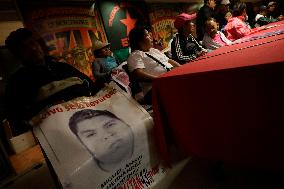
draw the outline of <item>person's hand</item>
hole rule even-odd
[[[199,57],[205,55],[207,52],[207,50],[203,50],[197,53],[197,57]]]
[[[257,28],[260,30],[265,30],[269,28],[266,26],[262,26]]]
[[[112,76],[113,75],[117,75],[119,72],[120,71],[115,69],[111,71]]]
[[[273,25],[272,25],[259,27],[262,28],[263,27],[264,29],[263,30],[269,29],[272,28],[279,26],[280,25],[275,24]]]
[[[114,69],[111,71],[111,75],[116,75],[120,73],[121,72],[123,72],[123,70],[119,69]]]

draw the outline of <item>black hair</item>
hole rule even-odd
[[[108,117],[120,120],[122,120],[116,116],[112,113],[106,110],[97,110],[89,109],[85,109],[74,113],[69,120],[69,127],[75,136],[76,135],[79,140],[85,147],[89,152],[89,153],[93,155],[93,159],[97,164],[100,169],[107,172],[109,171],[101,165],[101,161],[99,159],[95,158],[95,156],[91,150],[84,144],[78,135],[78,129],[77,124],[82,121],[98,116],[108,116]],[[135,146],[132,146],[131,153],[133,153],[134,147]],[[133,137],[133,132],[132,135]]]
[[[267,9],[267,6],[263,5],[262,4],[259,8],[259,12],[264,11],[268,10]]]
[[[145,30],[148,30],[145,27],[141,26],[137,26],[135,27],[130,31],[129,36],[129,40],[131,51],[138,50],[140,49],[140,41],[141,43],[144,39],[145,34]]]
[[[192,20],[188,20],[186,21],[185,21],[182,27],[178,28],[178,33],[180,34],[184,34],[185,27],[183,27],[187,25],[191,22],[194,22]]]
[[[225,17],[225,16],[229,10],[228,9],[226,5],[221,4],[214,9],[216,21],[221,24],[224,24],[224,26],[226,22]]]
[[[205,22],[204,24],[205,32],[209,34],[208,31],[208,27],[211,21],[213,21],[217,23],[218,26],[218,24],[215,18],[211,17],[209,17]]]
[[[101,52],[101,50],[104,48],[100,48],[100,49],[95,50],[94,49],[93,54],[96,58],[100,56]]]
[[[217,22],[216,21],[216,19],[212,17],[209,17],[205,22],[205,29],[211,21]]]
[[[97,110],[89,109],[86,109],[79,111],[73,114],[69,120],[69,127],[72,132],[77,136],[78,136],[78,131],[77,124],[82,121],[88,119],[90,119],[94,117],[103,115],[108,116],[112,118],[118,119],[120,120],[119,118],[112,113],[106,110]]]
[[[232,13],[233,17],[240,16],[241,16],[246,9],[246,4],[242,2],[237,2],[239,3],[234,4]]]
[[[11,32],[7,38],[6,37],[5,44],[9,50],[13,53],[15,53],[16,52],[19,45],[23,41],[33,37],[33,35],[32,31],[26,28],[20,28],[15,31]]]
[[[207,4],[209,0],[204,0],[204,4]]]

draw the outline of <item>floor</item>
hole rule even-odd
[[[225,165],[218,165],[219,168],[216,171],[216,166],[210,162],[203,160],[197,159],[193,159],[183,170],[180,174],[175,180],[173,184],[168,189],[277,189],[284,188],[284,172],[268,172],[261,170],[250,169],[246,167],[241,167]]]
[[[1,184],[0,187],[1,189],[49,189],[54,189],[56,188],[48,169],[45,163],[41,164],[39,164],[35,166],[26,172],[19,175],[8,182],[7,182],[1,188]]]
[[[183,170],[170,186],[169,189],[262,189],[277,189],[284,188],[284,176],[280,173],[272,173],[261,171],[250,170],[246,168],[221,166],[222,168],[221,174],[215,171],[212,171],[212,164],[204,160],[192,159],[185,167]],[[56,188],[47,167],[45,163],[39,163],[31,168],[27,171],[14,178],[14,179],[4,185],[0,185],[0,189],[55,189]]]
[[[9,177],[3,181],[0,182],[0,188],[7,189],[54,189],[55,187],[52,178],[46,165],[44,157],[42,153],[39,145],[30,148],[20,153],[9,156],[10,161],[12,166],[14,170],[14,174]]]

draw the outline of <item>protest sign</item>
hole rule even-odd
[[[65,188],[82,188],[86,189],[90,188],[107,189],[129,189],[158,188],[161,181],[166,178],[168,170],[163,167],[159,161],[152,136],[153,121],[150,115],[138,104],[125,93],[121,91],[117,85],[112,83],[95,96],[91,97],[80,97],[64,103],[56,105],[44,110],[30,121],[34,126],[34,132],[52,165],[64,189]]]

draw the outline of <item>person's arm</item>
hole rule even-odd
[[[174,67],[177,67],[181,66],[179,63],[171,59],[169,59],[168,62],[169,63]]]
[[[111,72],[102,72],[102,66],[99,61],[97,61],[95,60],[92,64],[92,71],[95,78],[96,79],[102,82],[109,82],[110,80]]]
[[[251,29],[250,34],[252,34],[260,31],[263,30],[267,29],[266,26],[261,26],[259,27],[258,27]]]
[[[146,70],[142,68],[138,68],[136,69],[131,73],[133,77],[137,80],[141,82],[150,82],[154,79],[158,77],[156,76],[155,76],[144,71]]]
[[[262,16],[264,17],[261,17],[256,21],[257,25],[258,23],[260,27],[261,26],[266,25],[270,23],[270,19],[266,17]]]
[[[193,54],[189,55],[184,55],[184,53],[181,47],[180,40],[180,39],[179,35],[176,35],[176,37],[173,41],[173,48],[171,48],[172,54],[176,54],[178,61],[179,62],[187,62],[192,60],[196,58],[197,57]]]
[[[198,57],[205,55],[208,51],[207,49],[203,48],[195,38],[190,34],[190,35],[192,39],[193,43],[195,43],[195,45],[199,48],[199,52],[195,54],[197,58]]]
[[[5,105],[4,103],[5,109],[5,115],[6,117],[12,124],[15,123],[22,125],[39,112],[44,106],[34,101],[37,92],[34,83],[29,76],[24,73],[26,72],[19,72],[15,74],[7,81],[7,82],[5,90]]]
[[[221,38],[227,45],[231,45],[232,43],[233,42],[228,39],[226,37],[222,32],[220,32]]]
[[[158,58],[160,62],[166,62],[170,64],[174,67],[179,67],[180,65],[179,63],[174,60],[168,58],[165,54],[160,51],[161,50],[155,49],[154,48],[151,50],[157,54],[160,54],[159,58]]]
[[[234,26],[236,34],[237,34],[238,38],[241,38],[246,36],[252,33],[252,30],[244,23],[246,22],[240,21],[236,22],[238,21],[236,21]]]
[[[127,61],[128,68],[131,76],[134,79],[140,82],[150,82],[157,77],[158,76],[156,76],[145,71],[145,65],[144,61],[145,61],[144,57],[146,56],[144,52],[140,51],[137,50],[137,51],[132,52]]]
[[[70,75],[74,75],[74,77],[77,77],[87,82],[91,93],[94,95],[95,94],[104,87],[104,85],[103,83],[99,81],[95,81],[95,82],[89,78],[89,77],[72,66],[68,64],[64,63],[57,63],[55,64],[60,64],[64,65],[64,69],[65,71],[70,73]]]
[[[196,55],[198,57],[205,55],[208,51],[204,49],[204,50],[198,52]]]

